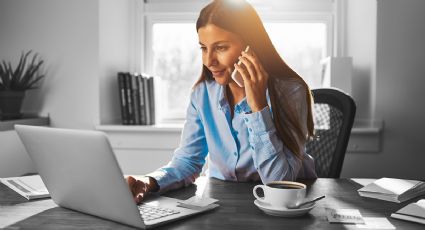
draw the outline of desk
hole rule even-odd
[[[325,194],[326,198],[318,202],[317,206],[308,214],[294,219],[269,216],[265,214],[253,204],[252,189],[256,183],[236,183],[204,178],[206,180],[203,194],[220,200],[220,207],[212,211],[189,218],[179,220],[155,229],[178,229],[193,230],[222,229],[338,229],[356,229],[356,225],[329,224],[325,215],[324,207],[341,208],[358,208],[364,217],[386,217],[398,229],[406,230],[411,229],[423,229],[423,225],[389,218],[390,214],[409,203],[425,197],[425,196],[400,204],[360,197],[356,190],[361,187],[348,179],[319,179],[315,181],[301,181],[309,185],[307,196],[312,197]],[[87,215],[59,207],[55,207],[45,211],[9,226],[10,229],[126,229],[133,229],[133,228],[110,221]],[[0,183],[0,205],[28,202],[24,198]],[[186,188],[170,192],[164,195],[180,199],[185,199],[194,195],[197,187],[193,185]]]

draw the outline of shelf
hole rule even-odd
[[[0,120],[0,131],[3,131],[14,130],[14,126],[15,124],[28,125],[41,126],[45,126],[49,125],[50,121],[49,117],[41,117],[33,115],[24,115],[24,117],[20,119],[10,120]]]

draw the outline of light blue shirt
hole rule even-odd
[[[251,113],[251,109],[245,98],[235,105],[233,119],[231,115],[230,106],[225,96],[225,88],[214,81],[204,81],[196,86],[191,95],[181,139],[180,146],[175,150],[172,160],[165,166],[148,175],[157,180],[161,192],[189,185],[199,176],[206,161],[207,154],[209,155],[207,176],[232,181],[261,181],[265,183],[276,180],[295,180],[299,178],[316,178],[313,158],[305,153],[302,161],[296,159],[292,152],[284,145],[277,135],[272,116],[270,102],[269,106],[260,111]]]

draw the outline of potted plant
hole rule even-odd
[[[20,111],[26,90],[37,88],[37,84],[45,75],[41,73],[40,69],[44,62],[44,61],[39,58],[37,53],[34,54],[31,61],[27,61],[32,52],[32,51],[25,52],[22,53],[18,64],[15,69],[12,67],[11,62],[6,62],[4,59],[0,64],[0,120],[15,119],[23,117]]]

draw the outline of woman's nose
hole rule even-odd
[[[207,67],[216,65],[218,63],[214,52],[208,52],[205,57],[205,63],[204,63]]]

